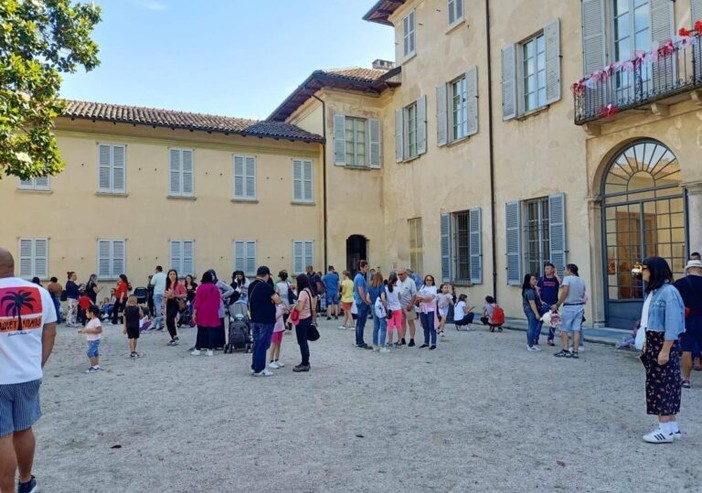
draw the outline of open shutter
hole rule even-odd
[[[19,246],[19,276],[22,278],[29,278],[33,277],[32,267],[33,268],[33,239],[20,239]]]
[[[256,271],[256,241],[250,241],[246,243],[246,250],[245,254],[246,256],[245,267],[244,272],[248,275],[255,275]]]
[[[252,156],[247,156],[244,161],[245,174],[244,181],[245,179],[245,197],[248,198],[253,199],[256,197],[255,174],[256,162],[256,158]]]
[[[482,274],[482,240],[481,236],[482,230],[481,208],[474,208],[469,210],[469,231],[470,279],[471,283],[478,284],[482,283],[483,279]]]
[[[466,96],[467,118],[467,135],[470,136],[478,133],[479,121],[478,96],[478,70],[476,66],[469,69],[466,73]]]
[[[126,179],[125,168],[125,146],[120,145],[116,145],[112,147],[113,154],[112,169],[112,191],[116,193],[124,193],[126,189],[125,183]]]
[[[674,3],[670,0],[650,0],[650,5],[649,10],[652,41],[657,44],[661,45],[673,36],[674,28]],[[667,56],[652,62],[652,81],[655,92],[666,90],[672,88],[675,81],[675,63],[673,57]]]
[[[604,0],[582,0],[581,10],[582,18],[583,72],[585,77],[593,72],[602,68],[606,65],[605,30],[605,5]]]
[[[368,119],[368,130],[370,150],[369,155],[369,166],[372,168],[381,168],[382,151],[381,134],[381,124],[379,119]]]
[[[561,77],[560,44],[560,19],[556,19],[544,27],[545,51],[545,66],[546,88],[546,103],[551,104],[561,99]]]
[[[100,192],[111,192],[111,146],[101,144],[99,147],[99,168],[98,177],[99,181],[98,186]]]
[[[445,213],[441,215],[441,264],[442,282],[449,282],[451,279],[451,255],[450,248],[451,250],[450,233],[450,214]]]
[[[335,165],[345,166],[346,162],[346,131],[345,127],[346,119],[344,114],[334,114],[333,119],[333,137],[334,161]]]
[[[396,162],[402,162],[403,160],[404,145],[403,126],[404,128],[403,122],[404,108],[400,108],[395,111],[395,132],[396,154]]]
[[[516,44],[511,44],[502,49],[501,62],[502,108],[502,116],[503,120],[509,120],[515,118],[517,114],[516,70]]]
[[[436,112],[437,130],[437,146],[445,146],[448,142],[448,122],[447,99],[447,88],[446,84],[442,84],[436,87],[436,100],[437,108]]]
[[[182,272],[179,272],[179,275],[185,276],[186,275],[194,275],[194,242],[190,240],[188,241],[182,241]]]
[[[48,279],[48,239],[34,239],[34,270],[33,275],[38,277],[41,279]]]
[[[702,19],[702,0],[691,0],[691,26],[694,26],[695,22]]]
[[[417,100],[417,154],[420,155],[427,152],[427,115],[426,111],[427,107],[427,98],[425,94]]]
[[[565,207],[565,195],[562,193],[550,195],[548,199],[549,213],[549,236],[550,260],[554,265],[558,271],[562,271],[567,262],[566,253],[567,253],[566,238]]]
[[[521,277],[521,206],[519,201],[506,203],[506,243],[507,265],[507,283],[510,285],[521,285],[522,280]]]
[[[193,150],[181,150],[182,182],[182,194],[188,196],[192,196],[194,191],[193,182]]]
[[[244,193],[245,156],[234,156],[234,198],[245,198]]]

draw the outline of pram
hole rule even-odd
[[[250,322],[248,315],[248,307],[246,301],[238,301],[228,306],[229,314],[229,326],[228,341],[224,348],[224,353],[232,353],[236,351],[243,351],[247,353],[251,352],[253,344],[251,333]]]
[[[137,303],[141,305],[147,304],[148,298],[148,289],[145,287],[138,287],[134,289],[132,294],[137,298]]]
[[[178,326],[186,325],[190,327],[194,327],[195,325],[193,321],[192,315],[193,311],[193,303],[188,302],[185,309],[181,313],[180,311],[178,322]]]

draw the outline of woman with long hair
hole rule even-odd
[[[389,352],[386,346],[387,328],[387,318],[378,316],[375,307],[377,299],[380,297],[383,307],[387,307],[387,302],[385,294],[385,286],[383,277],[381,272],[376,271],[371,280],[368,290],[371,302],[370,304],[373,321],[373,350],[377,352]]]
[[[119,321],[119,314],[125,307],[129,292],[129,284],[127,276],[120,273],[115,292],[115,302],[113,306],[111,323],[116,326]]]
[[[80,296],[80,291],[83,286],[77,283],[77,274],[73,271],[69,271],[67,274],[67,280],[65,288],[68,307],[66,317],[66,325],[72,327],[77,325],[78,303],[78,299]]]
[[[97,275],[92,273],[85,287],[84,293],[89,297],[93,304],[97,304],[97,297],[102,289],[97,283]]]
[[[645,368],[646,382],[646,398],[647,414],[658,416],[658,428],[643,436],[643,440],[648,443],[669,443],[682,437],[675,416],[680,412],[681,392],[681,374],[678,341],[679,336],[684,330],[684,305],[679,292],[672,284],[672,272],[668,264],[663,258],[654,256],[646,259],[642,266],[641,275],[645,285],[645,298],[642,310],[639,330],[645,330],[645,342],[642,352],[641,360]]]
[[[310,354],[307,336],[309,328],[313,321],[316,304],[316,297],[313,296],[310,287],[310,281],[306,274],[299,274],[296,279],[298,299],[293,309],[299,312],[299,322],[295,327],[297,340],[300,347],[301,357],[301,363],[293,368],[293,372],[308,372],[310,369]]]
[[[176,346],[179,341],[177,333],[175,318],[179,312],[179,300],[185,300],[187,296],[187,292],[183,283],[179,281],[177,271],[172,269],[167,272],[166,286],[166,290],[164,294],[166,301],[166,326],[171,339],[168,343],[169,346]]]
[[[197,289],[193,304],[193,320],[197,326],[197,335],[195,348],[190,352],[194,356],[199,356],[203,346],[207,349],[207,356],[213,356],[213,352],[215,345],[215,336],[220,324],[219,315],[219,310],[221,298],[219,290],[215,284],[212,274],[208,271],[203,274],[200,285]]]
[[[416,299],[419,303],[420,320],[424,331],[424,342],[419,348],[429,347],[430,350],[436,349],[437,338],[435,321],[436,311],[437,288],[433,275],[426,275],[424,279],[422,288],[418,291]]]
[[[528,322],[527,341],[527,349],[530,351],[540,351],[537,345],[539,331],[540,317],[539,308],[542,304],[536,288],[537,280],[536,276],[529,274],[525,274],[521,290],[523,310]]]
[[[393,347],[393,333],[396,333],[396,340],[394,347],[399,349],[401,347],[400,340],[400,334],[402,327],[402,308],[399,300],[398,277],[395,272],[390,272],[384,293],[387,304],[386,308],[387,314],[386,320],[387,322],[387,347]]]
[[[198,283],[194,281],[194,279],[192,275],[189,274],[185,276],[184,285],[186,289],[187,296],[186,297],[187,301],[191,303],[194,302],[195,297],[198,286]]]

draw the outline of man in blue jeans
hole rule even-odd
[[[249,308],[251,319],[253,339],[251,374],[255,376],[273,376],[272,372],[266,369],[266,357],[267,351],[270,346],[273,330],[275,323],[276,305],[283,302],[275,291],[271,278],[271,272],[267,266],[260,266],[257,270],[256,278],[248,287]]]
[[[370,299],[368,292],[366,277],[368,266],[366,260],[360,260],[359,265],[359,272],[355,275],[353,289],[354,301],[358,310],[356,325],[356,346],[365,349],[372,349],[372,347],[364,342],[364,332],[366,323],[368,319]]]

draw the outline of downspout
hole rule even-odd
[[[322,135],[324,139],[323,147],[322,166],[323,189],[324,193],[323,202],[323,258],[324,260],[321,271],[326,273],[326,268],[328,264],[328,249],[327,245],[328,241],[328,213],[327,190],[327,132],[326,103],[315,94],[311,95],[322,104],[323,116],[323,124]]]
[[[497,273],[496,250],[496,217],[495,213],[496,209],[495,182],[493,119],[492,76],[491,50],[490,9],[489,0],[485,0],[485,6],[486,12],[485,17],[486,21],[487,59],[488,103],[488,123],[489,145],[490,196],[491,204],[491,237],[492,259],[492,289],[493,295],[497,300]]]

